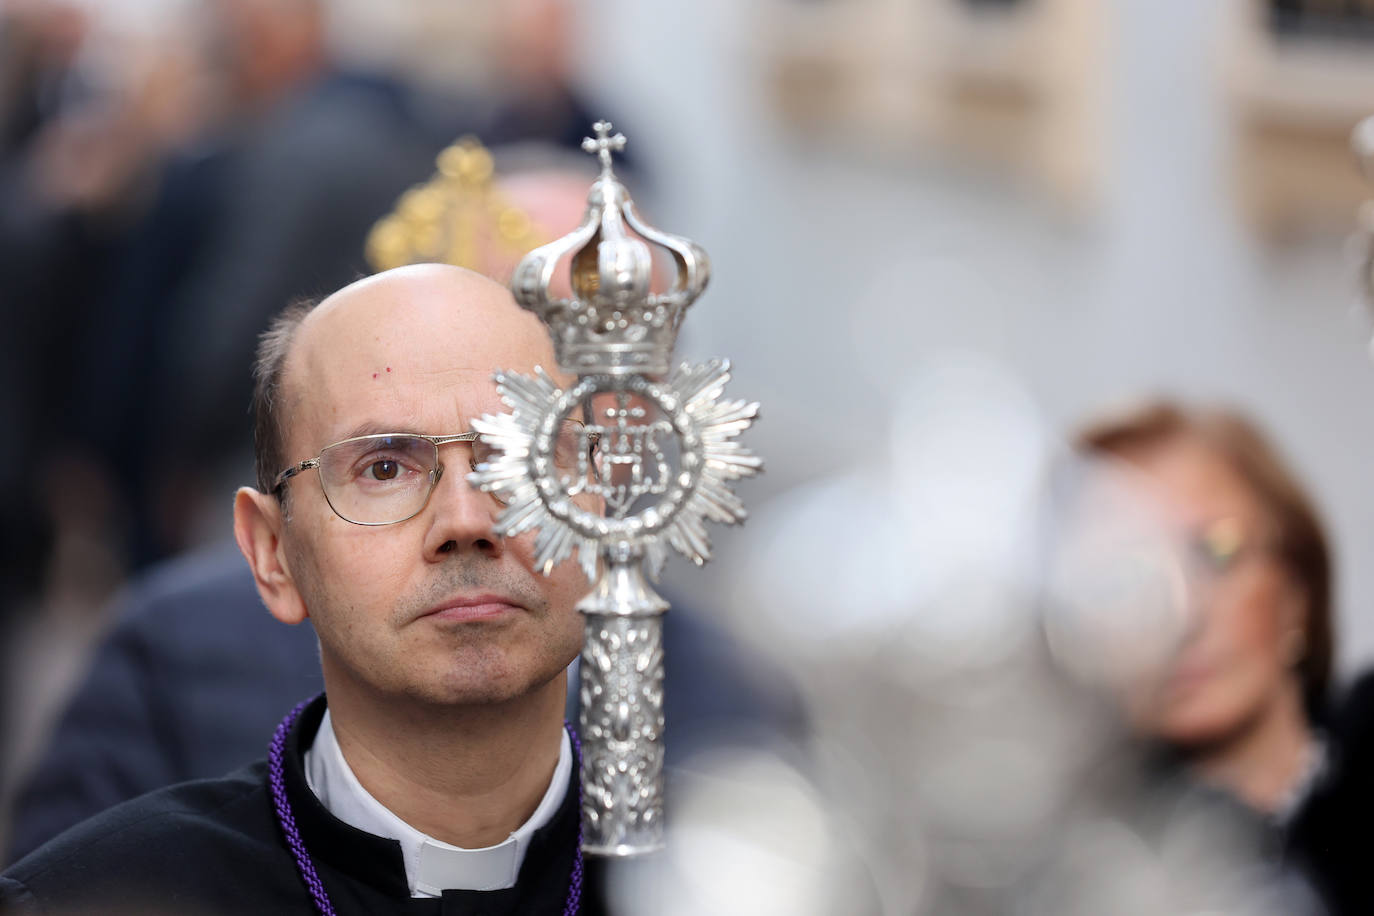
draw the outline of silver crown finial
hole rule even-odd
[[[613,127],[612,123],[606,120],[599,120],[592,125],[597,138],[585,137],[582,143],[582,149],[586,152],[595,154],[599,157],[603,175],[609,175],[612,170],[612,152],[623,152],[626,144],[626,138],[622,133],[610,134]]]
[[[510,285],[517,303],[538,315],[550,329],[559,366],[569,374],[667,374],[682,313],[702,292],[709,278],[709,264],[704,251],[693,241],[655,229],[640,218],[627,190],[611,171],[612,152],[625,148],[624,134],[613,134],[610,121],[601,120],[592,125],[597,138],[585,138],[582,148],[599,156],[603,170],[591,186],[582,223],[570,233],[528,253],[517,266]],[[654,291],[652,247],[667,252],[677,270],[670,288]],[[553,294],[554,272],[567,264],[571,298]]]

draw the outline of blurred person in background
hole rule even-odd
[[[57,0],[26,0],[0,6],[0,287],[3,291],[6,333],[0,336],[0,419],[13,442],[22,442],[30,461],[9,464],[0,477],[0,608],[7,612],[8,653],[0,666],[9,686],[0,769],[0,806],[5,784],[82,659],[100,623],[94,612],[122,576],[122,547],[109,531],[117,506],[109,488],[87,460],[73,460],[85,380],[81,376],[82,339],[98,316],[98,305],[132,230],[146,210],[161,157],[201,127],[204,108],[193,40],[173,16],[161,41],[149,41],[136,29],[113,29],[106,8]]]
[[[6,333],[0,341],[0,380],[9,396],[0,400],[5,428],[37,448],[43,459],[54,459],[71,434],[70,405],[82,395],[75,373],[76,353],[124,240],[146,203],[149,181],[163,152],[195,130],[202,106],[192,61],[176,29],[163,45],[149,46],[119,40],[100,28],[98,10],[62,0],[25,0],[0,7],[0,285],[4,290]],[[4,519],[0,550],[10,601],[25,598],[39,586],[50,550],[60,554],[72,540],[95,540],[80,524],[65,525],[73,506],[56,498],[57,489],[89,502],[88,513],[96,513],[104,501],[91,492],[86,477],[57,462],[42,464],[57,471],[37,487],[29,474],[16,468],[0,472]],[[94,562],[89,573],[96,591],[109,586]],[[59,526],[74,536],[51,543]]]
[[[1188,778],[1237,802],[1274,856],[1290,864],[1309,879],[1334,913],[1365,912],[1368,893],[1355,852],[1371,815],[1365,787],[1370,774],[1350,753],[1364,727],[1334,706],[1329,691],[1335,646],[1331,555],[1320,516],[1295,474],[1256,426],[1236,411],[1199,409],[1161,400],[1090,423],[1077,436],[1078,447],[1088,455],[1113,458],[1139,474],[1143,491],[1176,539],[1188,602],[1184,636],[1168,663],[1130,688],[1126,708],[1135,729],[1158,744]]]

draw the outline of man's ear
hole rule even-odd
[[[236,542],[252,570],[260,596],[271,614],[285,624],[300,624],[308,615],[308,611],[289,571],[281,538],[284,521],[281,505],[277,497],[243,486],[236,492],[234,508],[234,531]]]

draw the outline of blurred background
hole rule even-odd
[[[767,460],[767,474],[738,488],[757,521],[713,536],[723,561],[703,572],[670,563],[667,588],[747,645],[802,628],[854,650],[835,678],[854,677],[894,614],[911,624],[900,689],[927,690],[922,670],[975,680],[1000,658],[1033,583],[1017,571],[1045,546],[1032,508],[1079,423],[1105,406],[1154,394],[1236,406],[1274,436],[1326,521],[1334,555],[1337,682],[1374,663],[1374,378],[1356,213],[1373,191],[1349,145],[1352,128],[1374,109],[1374,5],[1356,0],[709,0],[688,4],[603,0],[470,3],[444,0],[4,0],[0,5],[0,410],[12,449],[0,472],[8,697],[0,805],[33,766],[110,620],[110,599],[155,563],[226,538],[234,486],[252,481],[247,399],[252,342],[271,314],[295,297],[325,293],[388,260],[371,228],[387,214],[424,210],[405,190],[463,168],[434,158],[463,134],[481,139],[501,172],[558,172],[554,184],[508,179],[501,192],[550,236],[571,228],[595,164],[574,150],[594,117],[608,117],[629,137],[627,180],[651,223],[699,242],[712,257],[713,285],[689,313],[679,348],[685,358],[731,357],[731,394],[765,405],[746,443]],[[786,643],[769,658],[794,681],[828,681],[814,645]],[[999,574],[955,600],[928,601],[971,556]],[[747,760],[742,779],[766,779],[792,818],[812,791]],[[829,603],[789,581],[804,569],[849,586]],[[890,912],[909,911],[922,891],[876,881]],[[825,697],[807,697],[817,735],[825,733]],[[964,863],[975,887],[1003,880]]]

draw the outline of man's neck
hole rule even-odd
[[[1204,780],[1225,789],[1258,810],[1270,814],[1276,813],[1303,776],[1312,747],[1313,735],[1304,711],[1299,689],[1285,685],[1261,715],[1230,739],[1207,748],[1193,757],[1194,769]]]
[[[407,700],[377,701],[374,695],[363,701],[351,690],[327,683],[331,715],[340,750],[361,785],[379,802],[412,827],[433,838],[463,848],[481,848],[501,843],[532,815],[548,788],[559,757],[566,680],[559,676],[531,694],[499,705],[458,708],[423,706]]]

